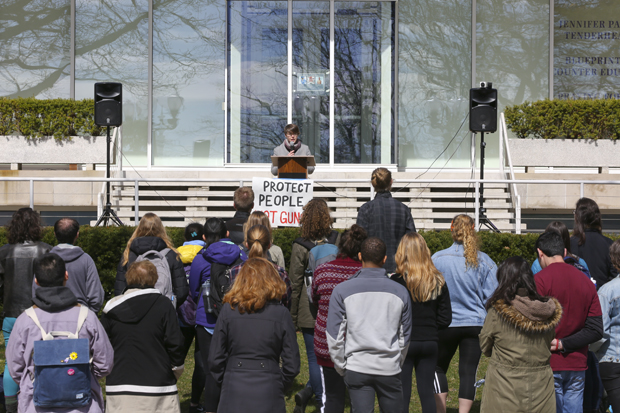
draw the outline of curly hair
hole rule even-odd
[[[353,224],[350,229],[346,230],[342,235],[338,247],[339,251],[338,256],[340,258],[350,258],[359,262],[359,257],[358,255],[361,250],[361,246],[363,242],[367,237],[367,233],[365,229],[357,224]]]
[[[225,296],[223,302],[228,303],[233,309],[237,308],[240,313],[253,313],[263,308],[267,302],[275,300],[280,300],[286,292],[286,286],[284,282],[280,277],[274,265],[264,258],[250,258],[242,266],[230,290]]]
[[[452,220],[451,229],[452,237],[455,242],[463,245],[465,253],[466,263],[466,268],[478,268],[478,257],[479,241],[474,227],[476,222],[472,218],[465,214],[459,214]]]
[[[42,237],[42,230],[41,217],[37,212],[30,208],[21,208],[13,214],[12,218],[7,227],[7,238],[9,244],[13,244],[22,243],[26,241],[39,241]]]
[[[155,213],[147,213],[140,219],[139,223],[134,232],[128,241],[124,251],[122,265],[126,265],[129,260],[129,253],[132,242],[137,238],[149,236],[162,238],[168,248],[176,253],[178,258],[179,254],[167,234],[164,226],[160,218]]]
[[[397,266],[396,272],[402,275],[411,294],[413,301],[423,303],[437,298],[440,294],[441,290],[445,283],[445,279],[441,273],[435,266],[432,260],[430,251],[423,237],[414,231],[406,234],[402,237],[395,255],[395,259]]]
[[[609,251],[612,264],[617,270],[620,270],[620,239],[618,239],[614,241],[610,247]]]
[[[326,238],[331,233],[332,227],[332,221],[330,215],[330,211],[325,201],[321,199],[313,199],[304,206],[302,215],[300,219],[301,233],[301,237],[302,237],[310,241],[316,241]]]

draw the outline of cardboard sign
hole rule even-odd
[[[313,197],[313,180],[263,178],[253,177],[252,186],[255,195],[254,204],[254,210],[264,212],[269,218],[272,227],[283,226],[299,226],[299,221],[304,207]]]

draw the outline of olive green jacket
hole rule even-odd
[[[316,306],[309,301],[304,282],[304,273],[308,263],[309,255],[309,250],[297,243],[293,243],[291,254],[289,277],[292,288],[291,313],[294,323],[297,328],[313,328],[314,330],[317,310]],[[326,240],[316,241],[316,245],[324,244]],[[336,245],[339,244],[341,233],[336,240]]]
[[[549,298],[555,302],[556,310],[548,319],[541,321],[533,321],[502,300],[498,300],[489,311],[479,337],[482,352],[490,358],[484,384],[481,406],[481,412],[491,413],[502,412],[544,413],[556,411],[553,373],[550,364],[550,344],[555,336],[555,328],[559,323],[562,313],[561,304],[554,298]]]

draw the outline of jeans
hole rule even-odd
[[[8,363],[5,363],[4,378],[3,376],[4,393],[5,397],[16,396],[19,389],[18,385],[10,376],[8,367]],[[5,343],[5,351],[8,344],[10,335],[14,325],[16,318],[6,317],[3,322],[2,327],[2,331]]]
[[[321,372],[314,352],[314,329],[310,328],[302,328],[302,332],[308,361],[309,375],[309,380],[306,386],[311,386],[317,401],[323,401],[323,392]]]
[[[554,376],[556,399],[556,413],[583,413],[583,396],[585,384],[585,371],[554,371]]]

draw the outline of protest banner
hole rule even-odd
[[[303,208],[313,197],[313,181],[304,179],[290,179],[262,178],[254,177],[252,183],[252,188],[255,194],[254,211],[262,211],[267,215],[273,227],[280,226],[299,226],[299,222]]]

